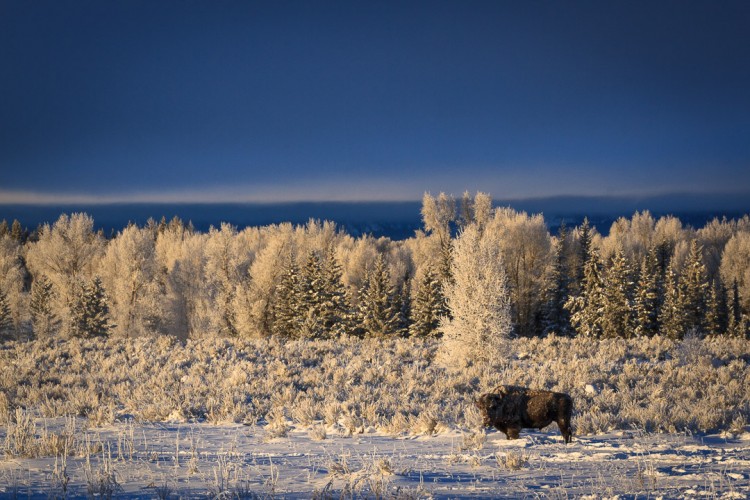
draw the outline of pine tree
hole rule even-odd
[[[411,324],[409,328],[410,335],[420,337],[432,336],[438,334],[438,329],[441,316],[445,315],[445,300],[442,294],[442,288],[438,278],[432,269],[428,269],[424,274],[418,285],[411,310]]]
[[[570,314],[565,305],[569,298],[570,288],[570,280],[567,262],[567,241],[568,233],[564,221],[560,227],[558,233],[557,243],[554,249],[555,259],[550,280],[551,285],[547,293],[547,299],[544,310],[545,334],[554,333],[560,335],[570,335],[572,331],[570,323]]]
[[[31,295],[29,307],[31,316],[32,325],[34,332],[37,337],[50,337],[60,328],[61,322],[54,312],[53,304],[54,292],[52,283],[46,276],[42,276],[33,282],[31,290]]]
[[[583,288],[583,283],[585,279],[586,266],[590,259],[592,250],[591,245],[592,236],[591,235],[591,227],[588,218],[586,217],[579,229],[578,265],[576,275],[576,284],[579,288]]]
[[[704,322],[706,335],[717,336],[726,333],[727,327],[726,295],[723,292],[721,283],[717,280],[710,287],[710,291],[708,299],[706,303],[706,314]]]
[[[21,225],[20,221],[16,220],[13,221],[11,228],[11,238],[15,240],[20,243],[24,242],[26,238],[26,232]]]
[[[399,327],[399,312],[395,306],[394,290],[390,283],[390,276],[383,257],[381,253],[376,260],[374,267],[368,270],[362,287],[360,291],[359,310],[359,316],[360,326],[364,334],[373,337],[385,337],[398,333]]]
[[[98,337],[108,335],[113,326],[110,322],[109,309],[105,292],[100,278],[97,275],[91,282],[82,284],[80,288],[80,295],[71,308],[71,327],[70,332],[72,336],[79,337]]]
[[[707,313],[706,300],[708,292],[708,284],[706,276],[706,269],[703,263],[702,252],[702,246],[698,245],[697,240],[692,240],[686,266],[686,268],[683,272],[684,295],[685,319],[685,326],[687,330],[703,331],[704,327],[704,321]]]
[[[11,312],[7,297],[4,290],[0,289],[0,340],[7,340],[12,338],[13,334],[13,324]]]
[[[632,300],[632,282],[630,269],[622,251],[620,249],[612,258],[604,280],[602,323],[602,332],[603,336],[612,338],[617,337],[629,338],[633,336],[634,330],[632,313],[633,309]]]
[[[7,220],[3,219],[0,223],[0,238],[1,238],[6,235],[9,234],[10,230]]]
[[[344,333],[348,330],[348,318],[350,307],[344,289],[344,285],[342,280],[343,272],[341,266],[336,259],[335,250],[332,246],[327,250],[326,264],[323,270],[322,278],[321,291],[322,296],[320,314],[323,328],[327,335],[332,336],[338,336]]]
[[[577,296],[570,298],[565,306],[571,313],[571,322],[578,335],[597,338],[602,336],[603,331],[604,289],[604,285],[601,274],[601,266],[598,251],[592,250],[585,267],[581,293]]]
[[[398,330],[401,335],[406,336],[409,332],[411,313],[412,302],[411,297],[411,280],[408,271],[396,291],[395,306],[398,312]]]
[[[284,338],[299,338],[302,321],[307,318],[307,310],[303,316],[300,309],[303,302],[302,297],[300,272],[293,255],[290,254],[287,266],[276,288],[275,295],[275,301],[273,305],[272,333]]]
[[[660,311],[659,321],[662,334],[674,339],[682,339],[686,331],[685,308],[684,303],[683,292],[677,277],[671,266],[668,266],[665,280],[664,297],[664,301]]]
[[[740,300],[738,283],[737,279],[734,279],[732,289],[728,310],[728,324],[727,331],[730,336],[741,337],[745,336]]]
[[[660,292],[659,279],[659,267],[657,253],[656,249],[652,247],[648,252],[642,262],[640,276],[637,287],[635,302],[636,320],[635,334],[639,336],[651,336],[656,335],[659,331]]]

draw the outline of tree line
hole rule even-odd
[[[92,217],[82,213],[65,214],[29,234],[17,221],[0,223],[0,338],[172,335],[182,338],[209,336],[317,338],[353,335],[364,337],[411,336],[444,336],[457,342],[469,331],[475,343],[512,336],[579,335],[595,338],[664,335],[681,339],[685,334],[747,336],[750,307],[750,218],[714,220],[699,229],[688,227],[671,215],[655,219],[647,210],[616,221],[604,237],[586,219],[579,227],[563,227],[552,236],[541,214],[531,215],[505,207],[494,207],[490,196],[482,193],[458,199],[442,193],[436,197],[425,193],[422,206],[423,228],[406,240],[347,235],[332,222],[312,220],[298,227],[288,223],[241,229],[225,223],[203,234],[177,218],[129,226],[109,238],[96,231]]]

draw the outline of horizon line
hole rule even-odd
[[[219,195],[218,193],[149,193],[122,195],[56,194],[40,192],[20,191],[0,191],[0,206],[64,206],[83,205],[96,206],[119,205],[211,205],[219,204],[236,205],[252,205],[346,203],[420,203],[423,195],[413,197],[327,196],[292,197]],[[539,194],[522,196],[500,197],[492,196],[493,202],[508,203],[563,200],[569,199],[627,201],[656,200],[660,198],[679,197],[747,197],[750,206],[750,190],[718,191],[700,192],[684,190],[670,191],[639,193],[632,192],[592,194],[564,193],[543,195]],[[429,193],[435,195],[446,191],[435,191],[425,190],[422,194]],[[453,193],[448,193],[459,201],[464,192],[457,195]]]

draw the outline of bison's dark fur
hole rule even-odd
[[[481,412],[483,417],[485,426],[492,426],[505,433],[508,439],[515,439],[519,437],[520,430],[524,428],[533,428],[540,429],[547,426],[553,421],[557,423],[565,442],[569,443],[572,435],[571,422],[571,417],[573,406],[572,399],[566,394],[542,390],[536,390],[514,386],[499,386],[489,393],[483,394],[475,403]]]

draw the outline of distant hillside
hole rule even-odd
[[[130,222],[142,225],[150,218],[157,220],[177,216],[186,221],[191,221],[198,230],[205,231],[212,225],[217,226],[222,222],[228,222],[239,227],[259,226],[283,222],[302,224],[310,219],[333,220],[354,237],[364,234],[401,239],[411,237],[421,226],[420,201],[408,202],[308,202],[265,204],[119,204],[81,205],[0,205],[0,219],[11,221],[17,218],[26,228],[33,229],[42,222],[54,222],[61,213],[86,212],[94,218],[97,226],[107,233],[120,230]],[[631,216],[635,211],[650,210],[656,217],[668,214],[677,216],[686,224],[699,228],[715,217],[737,218],[750,211],[750,195],[702,195],[675,194],[649,197],[576,197],[570,196],[496,201],[495,206],[508,206],[531,213],[543,213],[553,235],[563,221],[568,227],[577,225],[587,216],[600,233],[607,234],[612,223],[621,216]]]

